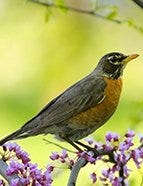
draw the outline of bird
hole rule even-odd
[[[24,124],[22,127],[11,134],[0,140],[0,146],[4,145],[8,141],[14,140],[21,139],[42,134],[51,134],[55,135],[57,139],[68,142],[73,146],[78,149],[80,149],[77,144],[84,146],[79,140],[83,138],[96,131],[100,127],[108,121],[115,111],[118,105],[122,89],[122,79],[123,71],[127,64],[127,63],[131,61],[139,56],[138,54],[134,54],[126,55],[119,52],[112,52],[108,53],[101,58],[97,64],[96,68],[88,75],[71,86],[58,96],[49,102],[38,114]]]

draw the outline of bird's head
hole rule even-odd
[[[123,70],[129,61],[130,61],[138,57],[139,55],[137,54],[125,55],[121,53],[115,52],[111,52],[113,53],[109,53],[102,57],[99,62],[97,66],[96,70],[99,70],[104,75],[108,77],[114,79],[118,79],[121,75],[122,77],[123,71]]]

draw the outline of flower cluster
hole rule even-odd
[[[138,170],[143,162],[143,147],[142,149],[143,136],[140,136],[140,146],[136,148],[135,148],[133,140],[134,140],[135,135],[134,131],[130,130],[129,129],[122,139],[122,142],[119,135],[115,133],[110,133],[112,132],[107,133],[105,137],[105,142],[104,144],[96,145],[98,151],[102,153],[99,153],[100,159],[101,160],[106,163],[108,161],[108,165],[106,169],[105,168],[101,171],[101,175],[99,176],[99,180],[105,185],[110,183],[111,185],[116,186],[128,185],[127,179],[132,171],[128,166],[128,162],[130,161],[134,162]],[[97,180],[97,176],[95,172],[93,172],[90,176],[94,184]],[[90,139],[88,143],[88,144],[92,145],[98,143],[96,142],[95,142]],[[109,159],[105,159],[102,152],[104,152],[106,156],[107,154]],[[110,164],[109,166],[109,162],[111,162]]]
[[[23,164],[27,164],[30,160],[30,159],[27,152],[23,151],[20,146],[16,143],[11,143],[10,142],[6,143],[4,146],[3,144],[3,149],[5,153],[3,157],[6,159],[4,160],[7,160],[11,158],[13,154],[11,153],[15,153],[14,154],[17,158],[17,159],[21,160]]]
[[[56,152],[52,152],[52,156],[51,154],[50,159],[54,161],[57,160],[62,163],[64,163],[68,166],[67,167],[71,169],[74,164],[74,160],[70,158],[66,150],[64,148],[61,153],[62,154],[60,154]]]
[[[44,173],[42,170],[38,169],[38,168],[37,164],[32,164],[30,159],[27,153],[20,148],[20,146],[15,143],[13,143],[7,142],[3,147],[4,153],[3,158],[5,161],[9,161],[9,163],[8,167],[6,171],[7,176],[17,175],[17,178],[13,179],[12,178],[11,186],[19,186],[20,184],[26,186],[50,186],[52,182],[51,173],[55,167],[49,166],[48,165]],[[4,181],[2,180],[0,180],[0,184],[1,186],[5,185]]]
[[[103,168],[100,175],[98,175],[94,172],[90,174],[90,178],[91,178],[93,183],[95,183],[99,180],[102,184],[107,185],[112,184],[110,185],[117,186],[128,185],[127,179],[132,171],[128,166],[128,162],[130,161],[134,162],[138,170],[143,162],[143,150],[142,146],[143,140],[143,136],[139,136],[140,146],[136,148],[135,147],[134,142],[135,132],[131,130],[128,130],[126,134],[121,138],[120,137],[117,133],[114,133],[108,132],[105,137],[105,143],[98,142],[93,140],[94,139],[85,139],[85,140],[88,144],[88,145],[91,149],[91,151],[87,151],[79,152],[75,153],[77,154],[76,159],[80,158],[84,158],[87,162],[91,164],[95,164],[99,161],[101,161],[108,165],[107,168]],[[64,150],[61,155],[57,152],[53,152],[50,158],[55,161],[56,160],[60,160],[60,162],[65,163],[69,165],[70,164],[67,160],[67,158],[70,159],[69,156],[65,150]],[[72,161],[71,167],[73,166],[76,161]],[[97,156],[96,151],[98,151],[98,155]]]
[[[138,147],[135,146],[135,140],[137,144],[137,140],[135,138],[135,132],[129,129],[126,134],[121,138],[117,133],[113,133],[109,132],[106,134],[104,143],[95,141],[92,139],[85,139],[87,144],[88,148],[81,152],[75,152],[75,157],[70,157],[71,155],[66,150],[62,150],[59,154],[58,152],[54,152],[50,155],[50,159],[59,163],[61,163],[67,166],[70,170],[75,164],[79,158],[85,159],[86,162],[96,166],[96,164],[102,162],[104,165],[100,172],[91,172],[90,177],[93,183],[97,183],[98,182],[103,185],[110,185],[117,186],[128,185],[128,178],[132,171],[129,162],[133,162],[138,169],[140,169],[143,162],[143,136],[139,134]],[[18,186],[19,182],[26,186],[50,186],[52,183],[52,179],[51,174],[56,167],[55,165],[47,166],[45,172],[42,172],[42,170],[39,170],[37,164],[32,164],[30,159],[27,153],[20,148],[16,143],[8,143],[2,147],[4,152],[3,157],[3,161],[9,161],[8,167],[6,171],[7,175],[17,174],[18,178],[12,180],[11,186]],[[3,180],[0,180],[0,186],[4,186],[5,184]]]

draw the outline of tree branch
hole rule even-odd
[[[77,162],[76,162],[72,168],[68,182],[67,186],[75,186],[76,185],[76,181],[81,168],[84,166],[85,166],[86,162],[87,163],[85,159],[83,158],[79,158]]]
[[[143,8],[143,0],[133,0],[136,4],[142,8]]]
[[[112,21],[119,24],[123,22],[122,21],[115,19],[108,19],[107,17],[96,13],[95,10],[89,10],[79,9],[77,8],[64,5],[51,3],[47,2],[43,2],[42,0],[28,0],[34,3],[40,4],[47,7],[52,7],[58,9],[62,9],[71,11],[76,12],[83,14],[85,14],[100,18],[105,20],[105,19],[109,21]]]
[[[88,163],[85,159],[81,157],[82,158],[79,158],[72,168],[69,178],[67,186],[75,186],[76,184],[77,178],[80,171],[82,167],[83,167]],[[114,159],[113,149],[112,151],[105,151],[101,149],[102,150],[98,150],[98,155],[97,153],[97,149],[95,152],[93,148],[93,151],[90,151],[93,155],[94,158],[97,158],[99,156],[108,155],[109,159],[108,162],[116,163]]]

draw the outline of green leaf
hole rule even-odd
[[[66,8],[65,0],[54,0],[54,5],[55,3],[58,7],[59,5],[59,8],[62,12],[67,13],[68,9],[69,8]]]
[[[111,20],[115,18],[116,16],[117,18],[118,12],[118,7],[116,6],[112,6],[111,8],[110,6],[110,11],[107,15],[106,18]]]
[[[54,0],[55,4],[65,6],[65,0]]]
[[[47,8],[46,11],[47,9],[45,16],[45,22],[48,22],[52,14],[52,12],[50,8],[48,6]]]

